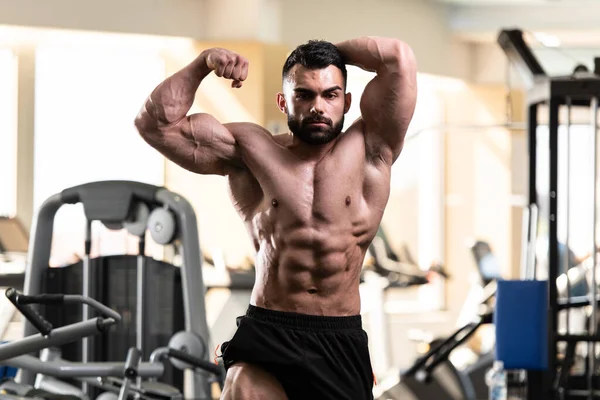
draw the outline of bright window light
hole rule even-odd
[[[554,35],[549,34],[542,32],[534,32],[533,35],[537,41],[538,41],[543,45],[547,47],[559,47],[561,43],[558,37]]]
[[[165,76],[165,63],[158,52],[146,49],[104,46],[74,42],[39,46],[36,55],[36,71],[34,205],[36,211],[48,197],[70,187],[89,182],[104,180],[131,180],[160,186],[164,184],[164,157],[144,142],[135,129],[133,121],[148,94]],[[62,207],[56,217],[54,254],[61,254],[62,244],[77,249],[79,254],[83,246],[84,223],[82,207]],[[68,253],[62,252],[63,259],[67,262]]]
[[[16,58],[12,51],[8,49],[0,49],[0,93],[0,189],[0,216],[14,216],[16,213],[16,182],[17,174],[16,165],[17,137],[16,133],[17,103],[17,77]]]

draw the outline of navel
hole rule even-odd
[[[351,202],[351,197],[349,196],[347,196],[345,200],[345,202],[346,206],[350,206]]]
[[[279,207],[278,206],[278,202],[277,199],[273,198],[271,202],[272,206],[275,208]]]
[[[315,294],[317,293],[317,289],[310,289],[306,291],[310,294]]]

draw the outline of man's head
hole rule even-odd
[[[283,92],[278,94],[277,102],[280,110],[287,115],[289,128],[293,134],[306,143],[317,145],[329,142],[337,137],[341,132],[344,122],[344,115],[350,109],[351,95],[346,90],[347,72],[343,56],[335,45],[325,41],[312,40],[307,43],[299,46],[291,53],[284,64],[282,73],[283,83]]]

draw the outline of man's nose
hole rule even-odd
[[[314,101],[312,106],[310,110],[311,114],[323,114],[322,99],[318,96],[317,96]]]

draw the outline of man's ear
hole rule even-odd
[[[279,109],[282,113],[287,114],[287,104],[284,96],[281,92],[277,94],[277,105]]]
[[[344,113],[345,115],[349,110],[351,106],[352,98],[351,92],[350,94],[349,92],[345,94],[345,98]]]

